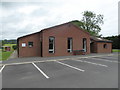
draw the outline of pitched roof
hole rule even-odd
[[[23,36],[19,37],[18,39],[28,36],[39,33],[43,31],[48,30],[52,28],[58,27],[64,25],[68,24],[72,25],[82,31],[90,35],[89,33],[84,30],[80,28],[75,25],[70,21],[71,22],[67,22],[62,24],[57,25],[47,28],[43,29],[38,32],[37,32]]]
[[[17,40],[21,38],[29,36],[35,34],[42,32],[40,31],[38,32],[37,32],[29,34],[19,37],[18,38]]]
[[[77,26],[72,23],[72,21],[69,22],[68,22],[61,24],[57,25],[47,28],[46,28],[40,31],[48,30],[56,27],[60,27],[60,26],[68,24],[73,26],[78,29],[90,35],[89,32],[86,31]]]
[[[103,39],[104,38],[99,38],[94,36],[90,36],[90,39],[95,41],[98,42],[113,42],[111,40]]]

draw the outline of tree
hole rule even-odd
[[[15,51],[17,49],[17,45],[13,45],[12,47]]]
[[[96,36],[100,36],[99,33],[101,30],[100,24],[101,26],[104,22],[103,21],[103,15],[99,14],[100,15],[97,15],[94,13],[90,11],[84,11],[83,13],[83,17],[81,21],[72,21],[72,22],[81,28],[85,30],[91,34],[92,35]]]
[[[2,41],[0,41],[0,50],[2,47]]]
[[[120,35],[116,35],[118,36],[113,36],[103,37],[103,38],[113,41],[112,46],[113,49],[120,49],[120,45],[119,40],[120,42]]]
[[[2,46],[6,43],[4,42],[6,41],[2,40]]]

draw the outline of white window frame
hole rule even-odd
[[[84,42],[83,40],[84,48],[83,49],[85,53],[87,50],[87,39],[85,38],[83,38]]]
[[[73,39],[71,38],[69,38],[66,40],[70,39],[70,49],[67,48],[67,52],[68,51],[72,52],[72,47]],[[67,43],[68,45],[68,40]]]
[[[52,38],[53,40],[53,49],[49,49],[49,54],[51,50],[53,54],[54,52],[55,54],[55,44],[54,46],[55,42],[55,37],[51,37],[53,36],[49,37],[49,39]]]
[[[21,47],[22,45],[22,47],[26,47],[26,43],[22,43]]]
[[[33,45],[29,45],[30,42],[34,43],[31,41],[29,42],[28,43],[28,47],[31,47],[29,48],[33,47]]]

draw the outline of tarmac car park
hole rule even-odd
[[[118,53],[112,53],[110,54],[99,54],[83,55],[71,56],[55,57],[43,58],[39,57],[27,58],[19,58],[6,61],[5,61],[1,64],[0,65],[0,71],[2,74],[2,88],[118,88],[118,62],[119,64],[118,57]]]

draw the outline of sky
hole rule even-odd
[[[19,37],[36,32],[37,32],[45,28],[46,28],[64,23],[74,20],[81,20],[82,18],[82,12],[87,11],[85,10],[92,11],[97,14],[101,14],[104,15],[104,23],[101,27],[102,31],[101,29],[100,35],[101,34],[105,37],[107,36],[118,35],[118,4],[119,0],[23,0],[16,0],[18,1],[12,0],[2,0],[0,3],[0,28],[2,32],[0,32],[0,39],[16,39]]]

